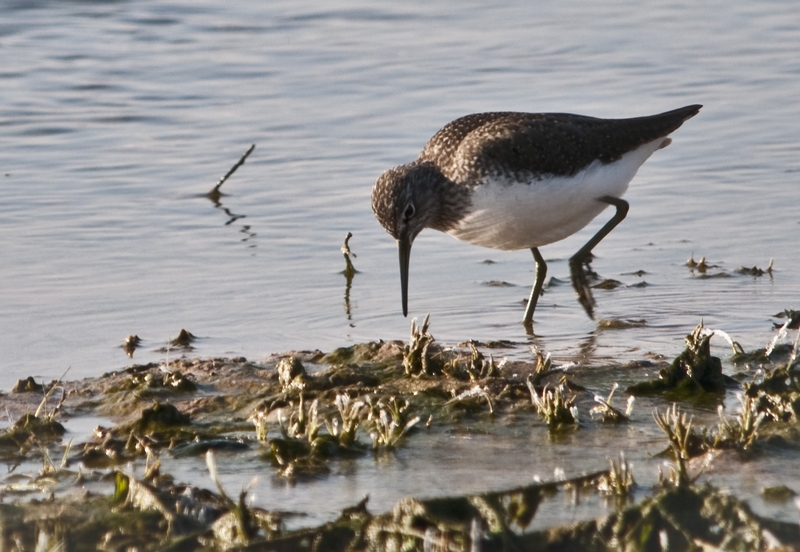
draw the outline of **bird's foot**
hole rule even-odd
[[[582,259],[573,259],[569,260],[572,284],[578,296],[579,303],[582,305],[590,319],[594,319],[593,310],[596,304],[591,291],[590,281],[597,278],[597,274],[589,267],[589,261],[584,262]]]

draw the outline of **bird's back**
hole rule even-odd
[[[530,180],[531,176],[572,176],[596,161],[606,164],[619,160],[624,154],[646,144],[667,136],[700,110],[700,106],[693,105],[656,115],[624,119],[606,119],[562,113],[531,113],[501,112],[473,114],[455,120],[444,127],[431,138],[419,156],[419,160],[434,163],[450,181],[468,185],[477,185],[484,177],[501,172],[507,177]]]

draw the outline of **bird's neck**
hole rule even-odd
[[[424,204],[423,209],[430,216],[425,226],[439,231],[446,232],[457,224],[465,214],[470,205],[470,191],[468,187],[456,183],[445,177],[435,164],[427,162],[417,164],[416,192],[417,200]]]

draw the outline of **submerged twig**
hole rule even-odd
[[[352,252],[349,246],[349,241],[353,236],[352,232],[347,232],[344,242],[341,248],[341,252],[343,255],[346,262],[346,267],[343,273],[344,273],[347,278],[350,279],[358,272],[355,268],[351,260],[351,257],[356,259],[357,255]]]
[[[213,200],[217,200],[221,195],[220,189],[222,185],[241,165],[243,165],[247,157],[251,154],[255,147],[253,143],[239,160],[216,184],[212,190],[207,193],[207,196]]]
[[[353,235],[351,232],[347,232],[344,242],[341,248],[341,253],[343,254],[346,264],[344,271],[342,271],[346,279],[346,284],[344,300],[345,311],[349,321],[351,318],[350,293],[353,279],[357,272],[351,260],[351,255],[354,259],[357,255],[351,251],[349,245],[349,241]]]

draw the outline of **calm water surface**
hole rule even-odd
[[[725,330],[751,349],[771,339],[771,314],[800,305],[800,190],[800,12],[794,2],[638,2],[460,3],[342,3],[178,1],[83,2],[19,0],[0,3],[0,390],[29,374],[49,381],[70,368],[69,378],[95,376],[130,363],[119,346],[129,333],[145,340],[133,361],[158,361],[179,353],[157,352],[183,327],[200,337],[193,354],[259,357],[289,349],[329,349],[359,341],[406,338],[410,320],[402,318],[395,244],[372,217],[369,200],[372,183],[384,169],[412,160],[433,132],[459,115],[488,110],[563,111],[610,117],[646,115],[698,102],[706,106],[641,168],[626,196],[632,205],[628,218],[596,250],[595,271],[627,286],[596,293],[598,317],[646,320],[636,329],[602,332],[581,310],[568,283],[549,287],[537,311],[536,338],[528,338],[519,322],[534,273],[530,253],[483,250],[429,230],[416,241],[411,262],[410,317],[432,313],[432,332],[440,342],[507,339],[521,344],[508,355],[529,359],[529,343],[551,352],[557,361],[622,362],[652,352],[673,356],[683,348],[683,336],[699,322]],[[603,222],[599,220],[577,236],[542,249],[553,277],[568,281],[567,260]],[[253,142],[257,149],[223,188],[220,206],[203,196]],[[702,279],[683,266],[688,256],[703,257],[732,277]],[[339,247],[348,230],[358,272],[348,291]],[[773,278],[736,275],[739,265],[766,267],[771,257],[775,263]],[[558,462],[553,458],[534,462],[546,476]],[[356,500],[365,488],[349,478]]]

